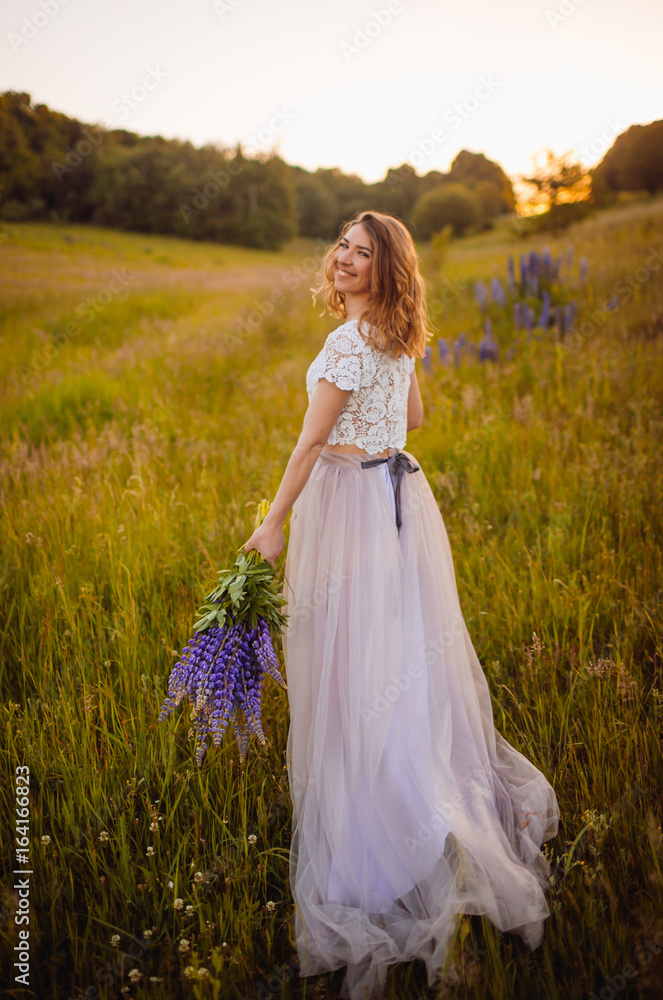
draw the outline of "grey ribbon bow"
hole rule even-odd
[[[408,456],[402,451],[397,451],[395,454],[382,458],[361,462],[361,468],[367,468],[376,466],[382,463],[387,463],[394,490],[396,511],[396,524],[399,531],[402,524],[400,500],[400,496],[401,480],[404,472],[412,473],[416,471],[419,471],[420,467],[412,462]]]

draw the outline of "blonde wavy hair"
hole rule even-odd
[[[411,357],[424,357],[427,340],[434,336],[428,329],[429,319],[425,284],[419,270],[419,259],[410,233],[401,221],[391,215],[369,210],[360,212],[353,218],[343,223],[338,238],[327,248],[316,278],[316,285],[310,289],[315,304],[317,296],[321,295],[327,309],[333,316],[343,319],[347,317],[345,294],[335,288],[333,263],[341,241],[352,226],[361,223],[370,235],[374,248],[369,283],[372,294],[368,304],[358,316],[358,329],[371,345],[395,358],[404,353]],[[362,332],[363,322],[369,327],[367,335]]]

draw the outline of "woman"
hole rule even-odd
[[[423,470],[405,447],[406,432],[422,424],[423,407],[414,367],[427,339],[425,293],[414,245],[406,228],[393,216],[365,211],[346,224],[324,258],[318,287],[331,313],[345,321],[331,333],[306,374],[309,403],[302,430],[268,514],[243,549],[257,548],[272,565],[284,548],[283,521],[292,507],[284,590],[288,620],[283,642],[289,701],[288,770],[293,809],[290,885],[295,905],[295,934],[302,976],[347,967],[340,996],[355,999],[380,995],[389,965],[414,959],[426,961],[429,986],[437,982],[459,913],[486,914],[501,931],[517,932],[531,949],[542,940],[549,867],[540,845],[557,834],[559,813],[555,792],[542,773],[494,729],[489,689],[464,622],[459,603],[451,552],[443,519]]]

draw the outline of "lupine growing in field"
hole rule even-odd
[[[457,367],[460,364],[462,352],[466,344],[466,334],[462,332],[454,343],[453,345],[454,359],[454,363]]]
[[[514,321],[514,326],[517,332],[521,328],[521,305],[519,302],[515,302],[513,309]]]
[[[427,345],[425,349],[425,354],[422,360],[422,363],[425,369],[430,374],[432,370],[431,361],[432,349]]]
[[[450,354],[449,347],[446,340],[443,338],[439,338],[437,342],[438,350],[438,354],[439,360],[446,363],[450,360]]]
[[[486,287],[482,281],[475,281],[475,296],[478,306],[482,310],[486,307],[488,300]]]
[[[453,361],[457,367],[465,356],[478,357],[479,361],[490,359],[497,360],[498,352],[492,329],[492,322],[499,324],[500,333],[508,319],[505,310],[512,308],[512,328],[517,335],[523,329],[527,341],[542,339],[533,329],[538,328],[545,334],[552,328],[557,339],[563,338],[572,328],[578,314],[577,301],[553,305],[551,297],[560,298],[560,271],[574,261],[574,247],[570,245],[554,258],[548,246],[541,253],[533,249],[520,254],[518,260],[512,255],[507,256],[507,279],[505,283],[493,276],[488,284],[480,280],[474,281],[473,292],[485,333],[478,344],[462,333],[448,345],[444,339],[438,339],[437,360],[446,363]],[[579,262],[581,282],[586,278],[587,260],[581,255]],[[424,364],[427,372],[432,372],[433,355],[428,349]],[[502,357],[512,358],[517,347],[504,348]],[[535,309],[529,302],[534,298],[539,299],[541,307]],[[615,308],[617,297],[613,296],[606,308]],[[520,268],[520,282],[516,281],[516,263]]]
[[[272,641],[270,624],[280,629],[287,619],[277,608],[286,601],[277,593],[274,584],[274,570],[254,548],[247,554],[241,553],[235,563],[238,568],[219,572],[220,584],[207,597],[194,628],[195,633],[172,670],[168,683],[168,693],[157,721],[163,721],[188,696],[192,705],[192,724],[198,735],[196,762],[200,766],[207,749],[207,738],[211,736],[215,747],[220,744],[228,724],[232,722],[239,750],[240,763],[244,762],[250,735],[254,734],[262,745],[267,743],[261,723],[261,695],[264,675],[268,673],[281,687],[286,688]],[[254,524],[258,527],[269,508],[269,501],[262,500]]]
[[[491,279],[491,290],[492,300],[502,306],[505,306],[505,294],[500,281],[497,277],[496,278]]]
[[[484,325],[484,335],[479,345],[479,361],[490,360],[497,361],[498,355],[498,348],[493,336],[490,319],[487,318]]]

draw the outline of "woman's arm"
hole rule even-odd
[[[351,390],[343,390],[325,378],[321,378],[318,382],[305,415],[301,432],[285,469],[280,486],[261,525],[257,528],[243,546],[245,553],[255,547],[267,561],[274,565],[285,544],[282,527],[292,506],[304,487],[317,460],[332,430],[350,395]]]
[[[423,421],[423,403],[419,386],[415,367],[412,371],[407,404],[407,431],[419,427]]]

